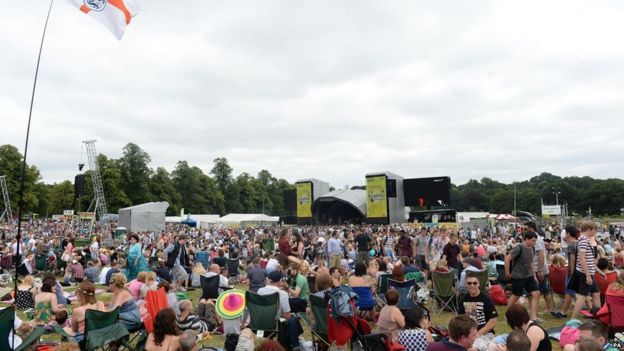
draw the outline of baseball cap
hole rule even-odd
[[[283,274],[279,271],[275,270],[268,274],[268,277],[271,282],[279,282],[283,278]]]

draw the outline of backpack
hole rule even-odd
[[[492,285],[489,290],[490,299],[491,298],[495,305],[507,305],[508,301],[507,297],[506,297],[505,293],[500,285],[496,284],[497,285]]]
[[[345,285],[342,285],[330,292],[331,296],[330,304],[331,310],[331,317],[338,320],[342,317],[355,317],[355,310],[350,302],[352,299],[355,303],[353,304],[357,305],[358,295],[353,292],[351,288]]]

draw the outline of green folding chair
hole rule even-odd
[[[328,338],[328,303],[325,299],[315,295],[309,295],[310,305],[313,317],[314,317],[314,323],[312,326],[311,331],[313,339],[313,343],[316,344],[315,337],[319,340],[324,343],[329,347],[330,345]]]
[[[417,284],[425,281],[424,275],[422,272],[418,271],[419,272],[410,272],[405,275],[405,279],[406,281],[414,279],[415,280]]]
[[[261,295],[250,291],[246,291],[246,306],[250,319],[249,328],[256,333],[261,330],[263,335],[267,331],[271,337],[278,333],[279,329],[279,319],[281,308],[280,309],[279,293],[277,292],[267,295]],[[265,334],[263,337],[267,337]]]
[[[0,349],[5,350],[11,350],[11,341],[7,340],[13,327],[14,322],[15,318],[15,312],[13,306],[9,306],[0,310]]]
[[[431,310],[437,317],[445,308],[457,313],[457,299],[456,290],[457,282],[454,270],[451,271],[446,273],[433,271],[431,275],[433,286],[433,290],[429,293],[433,300],[432,303]],[[439,305],[439,311],[438,308],[438,303]]]
[[[12,330],[15,319],[15,311],[12,305],[1,310],[0,311],[0,350],[12,350],[12,340],[9,340],[9,336]],[[34,343],[38,342],[40,338],[45,332],[45,328],[39,327],[33,330],[29,336],[23,339],[21,345],[14,350],[16,351],[20,351],[30,347]]]
[[[98,348],[107,349],[106,346],[113,346],[110,344],[117,343],[123,345],[129,348],[128,339],[128,331],[123,324],[119,322],[119,308],[116,308],[114,311],[106,312],[88,309],[85,313],[85,323],[84,338],[80,345],[82,351],[92,351]]]
[[[485,294],[488,294],[489,288],[489,275],[487,270],[485,270],[478,272],[466,270],[466,278],[471,277],[475,277],[478,279],[480,286],[480,291]]]

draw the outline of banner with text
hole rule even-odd
[[[379,176],[367,177],[366,180],[367,202],[367,218],[388,218],[387,190],[386,187],[386,175],[381,175]]]
[[[302,218],[312,218],[312,182],[305,182],[296,184],[297,200],[297,217]]]
[[[541,207],[542,211],[542,215],[561,215],[561,206],[559,205],[542,205]]]

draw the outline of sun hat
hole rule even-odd
[[[245,292],[241,290],[236,289],[232,289],[224,292],[217,298],[216,303],[216,313],[222,318],[228,320],[236,319],[242,316],[245,308]]]

